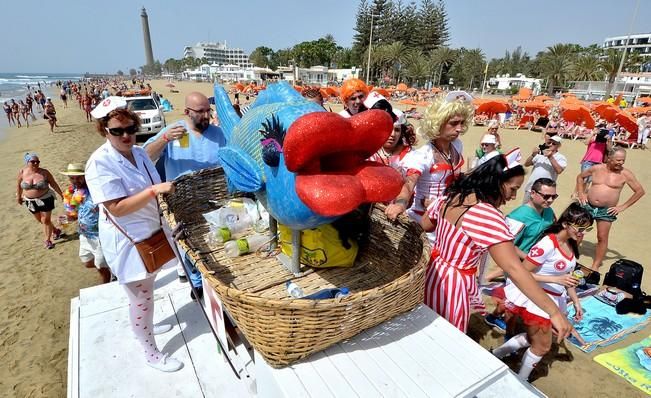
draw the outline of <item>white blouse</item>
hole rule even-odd
[[[134,195],[153,185],[161,182],[160,177],[153,164],[143,149],[137,146],[132,147],[132,151],[137,167],[132,164],[123,156],[107,141],[92,154],[86,165],[85,174],[87,185],[94,202],[100,205],[99,230],[99,237],[105,259],[111,270],[121,284],[145,279],[148,275],[140,256],[135,247],[126,236],[115,227],[105,214],[104,202]],[[135,242],[139,242],[149,237],[160,228],[158,207],[153,197],[146,206],[132,213],[119,217],[111,215],[112,219],[120,225]],[[163,222],[164,229],[171,245],[171,235],[165,222]],[[147,172],[151,175],[151,181]],[[170,263],[177,261],[173,259]]]

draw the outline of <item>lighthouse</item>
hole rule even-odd
[[[148,20],[148,16],[145,8],[143,7],[141,11],[141,18],[143,34],[145,48],[146,64],[148,67],[154,64],[153,52],[152,47],[149,27]]]

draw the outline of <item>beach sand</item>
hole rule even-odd
[[[67,177],[57,173],[71,162],[83,162],[103,141],[73,101],[67,109],[55,98],[60,127],[52,135],[42,117],[30,128],[9,128],[0,144],[0,166],[5,171],[0,182],[0,213],[5,221],[0,234],[0,305],[3,310],[0,319],[0,397],[62,397],[66,394],[68,329],[70,299],[78,294],[79,289],[99,284],[101,279],[95,270],[84,268],[78,259],[78,239],[57,242],[55,250],[47,250],[43,247],[41,229],[26,208],[16,205],[15,194],[16,174],[23,163],[23,153],[34,150],[39,154],[42,166],[51,171],[62,187],[67,185]],[[568,344],[563,346],[534,385],[551,397],[580,396],[603,397],[636,397],[645,395],[591,359],[595,355],[637,342],[651,334],[650,326],[617,344],[586,354]],[[616,258],[625,257],[646,263],[644,234],[648,231],[651,202],[646,195],[634,206],[622,214],[612,228],[610,248],[603,273]],[[568,204],[585,145],[578,141],[565,141],[560,151],[568,157],[569,166],[559,179],[559,198],[553,207],[558,215]],[[163,81],[154,81],[151,86],[170,100],[176,109],[166,115],[167,123],[173,122],[181,117],[184,95],[195,90],[212,97],[212,86],[207,83],[175,82],[178,93],[171,93]],[[521,146],[524,157],[542,140],[540,134],[527,131],[500,130],[504,148]],[[634,150],[628,153],[627,165],[644,185],[651,176],[648,151]],[[499,346],[503,336],[491,331],[478,317],[473,317],[470,335],[487,348]],[[463,138],[466,156],[473,151],[484,131],[484,127],[473,127]],[[582,263],[589,264],[596,240],[596,232],[590,232],[582,246]],[[650,290],[651,271],[644,276],[643,289]],[[521,196],[504,208],[505,213],[521,203]],[[54,214],[62,214],[62,205],[58,200]],[[622,197],[622,202],[631,194],[627,188]],[[333,105],[333,110],[339,111],[341,106]]]

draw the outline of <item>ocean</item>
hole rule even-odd
[[[4,102],[13,99],[17,100],[25,98],[28,90],[28,85],[33,94],[38,88],[39,82],[42,90],[47,96],[52,96],[59,93],[51,88],[51,84],[59,80],[64,81],[70,80],[75,81],[81,79],[82,74],[78,73],[0,73],[0,105]],[[7,125],[7,121],[3,111],[0,114],[0,138],[2,135],[2,131]]]

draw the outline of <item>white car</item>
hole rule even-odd
[[[147,95],[143,96],[124,97],[127,103],[127,108],[138,114],[141,120],[141,130],[135,135],[154,135],[163,129],[166,125],[164,114],[159,102],[155,99],[153,95]]]

